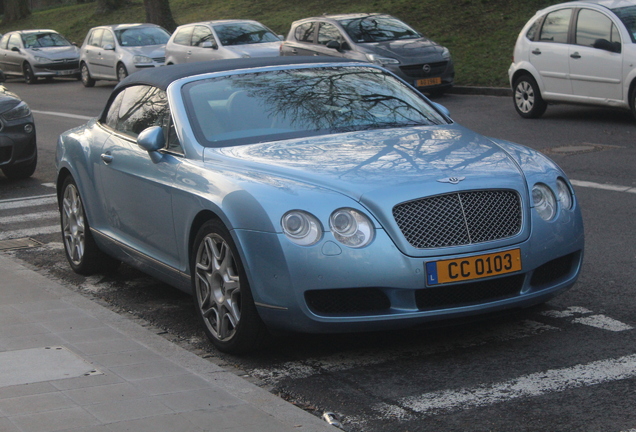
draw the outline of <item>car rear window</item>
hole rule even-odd
[[[411,126],[443,124],[447,123],[446,118],[425,101],[421,95],[393,76],[378,68],[359,66],[342,67],[301,68],[234,75],[196,81],[183,85],[182,93],[191,125],[200,143],[209,147],[221,147],[343,132]]]

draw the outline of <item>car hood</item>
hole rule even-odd
[[[388,41],[384,42],[370,43],[362,44],[368,49],[377,54],[394,57],[398,56],[404,59],[409,59],[436,56],[441,56],[443,49],[440,45],[426,38],[420,38],[418,39],[412,39]]]
[[[129,53],[131,56],[140,55],[146,56],[152,58],[161,57],[165,57],[165,44],[161,45],[154,45],[140,46],[122,47],[122,49]]]
[[[476,189],[490,187],[507,187],[522,192],[526,191],[525,179],[519,166],[506,151],[489,139],[458,125],[402,128],[355,132],[279,142],[220,148],[206,148],[204,154],[205,161],[222,163],[234,167],[240,167],[250,172],[260,172],[339,192],[371,208],[391,208],[397,203],[425,196],[446,193],[460,189]]]
[[[235,54],[238,57],[242,57],[246,56],[253,57],[275,57],[279,56],[279,49],[282,42],[269,42],[265,43],[261,43],[241,45],[226,46],[222,47]]]
[[[66,46],[62,47],[50,47],[32,48],[28,50],[32,56],[40,56],[48,58],[53,60],[71,58],[79,58],[79,49],[74,46]]]

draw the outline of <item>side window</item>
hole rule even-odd
[[[202,43],[206,41],[212,41],[216,47],[216,43],[211,31],[208,27],[202,26],[195,26],[192,35],[192,41],[191,46],[201,46]]]
[[[174,43],[176,44],[189,46],[191,42],[193,31],[193,27],[187,27],[181,29],[177,31],[173,40]]]
[[[295,33],[295,37],[297,41],[304,42],[313,43],[313,38],[315,26],[316,23],[310,22],[299,25],[296,29]]]
[[[539,39],[541,41],[547,42],[566,43],[568,42],[568,31],[572,9],[563,9],[561,10],[555,11],[547,15],[542,28]]]
[[[119,116],[119,111],[124,95],[125,91],[120,91],[117,95],[109,107],[104,120],[104,123],[112,129],[116,129]]]
[[[531,25],[526,34],[526,38],[532,41],[534,41],[536,36],[538,32],[539,27],[543,17],[539,17],[537,20],[536,19],[532,25]]]
[[[606,16],[598,12],[586,9],[581,9],[578,15],[576,34],[576,44],[586,46],[603,49],[616,52],[620,52],[620,37],[618,34],[618,30],[612,21]]]
[[[331,41],[343,42],[344,40],[341,35],[338,29],[334,25],[327,23],[321,23],[318,34],[318,43],[324,45]]]
[[[7,49],[7,45],[10,35],[5,35],[0,38],[0,48],[5,49]]]
[[[167,107],[167,98],[165,92],[157,88],[149,86],[140,85],[126,88],[121,104],[116,129],[120,132],[134,138],[145,129],[153,125],[163,126],[163,120]]]
[[[103,29],[97,29],[92,31],[91,35],[88,42],[88,45],[93,46],[97,46],[99,47],[103,32]]]
[[[21,46],[20,39],[19,35],[15,34],[12,34],[8,42],[7,47],[10,50],[15,47],[19,49]]]
[[[104,30],[100,45],[102,48],[106,46],[107,45],[115,46],[115,42],[113,34],[108,30]]]

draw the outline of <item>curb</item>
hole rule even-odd
[[[452,86],[446,93],[454,94],[477,95],[484,95],[497,96],[512,97],[512,91],[510,88],[488,87],[457,86]]]

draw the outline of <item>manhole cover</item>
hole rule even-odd
[[[548,148],[540,150],[544,153],[547,153],[563,155],[567,155],[588,153],[612,149],[620,148],[619,146],[603,145],[599,144],[585,143],[580,144]]]
[[[44,244],[30,238],[22,238],[20,239],[9,239],[0,241],[0,251],[23,249],[37,247],[41,246]]]

